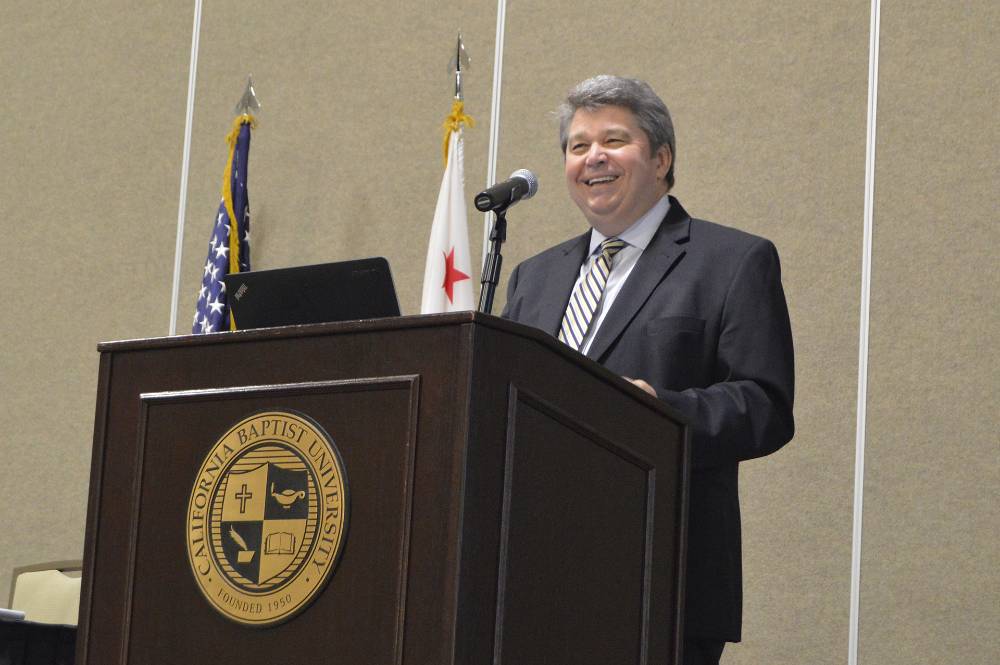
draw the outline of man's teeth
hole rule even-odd
[[[587,181],[587,185],[603,184],[601,183],[611,182],[618,178],[615,176],[603,176],[605,177],[594,178]]]

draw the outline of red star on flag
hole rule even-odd
[[[454,263],[454,258],[455,250],[453,246],[449,252],[445,257],[445,266],[444,281],[442,285],[450,302],[454,303],[453,294],[453,288],[455,283],[463,280],[470,279],[468,275],[455,268]]]

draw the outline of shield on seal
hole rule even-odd
[[[252,585],[261,585],[278,576],[293,564],[303,547],[310,505],[308,476],[306,471],[287,468],[268,462],[250,470],[230,472],[223,500],[220,532],[222,548],[226,561],[233,570]]]

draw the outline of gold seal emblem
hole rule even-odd
[[[187,515],[187,552],[196,582],[209,603],[225,616],[244,625],[265,626],[287,620],[300,611],[317,595],[333,571],[345,539],[348,501],[345,469],[333,440],[318,424],[299,414],[283,412],[263,412],[240,421],[215,443],[199,469],[190,497]]]

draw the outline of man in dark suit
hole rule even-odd
[[[792,411],[794,375],[792,341],[777,252],[768,240],[693,217],[668,193],[674,183],[675,138],[668,109],[648,84],[635,80],[601,75],[578,84],[560,108],[560,132],[568,191],[593,229],[523,262],[511,274],[504,317],[543,329],[675,408],[690,421],[692,462],[687,563],[684,664],[718,663],[725,643],[741,639],[742,594],[738,462],[772,453],[791,439],[794,429]]]

